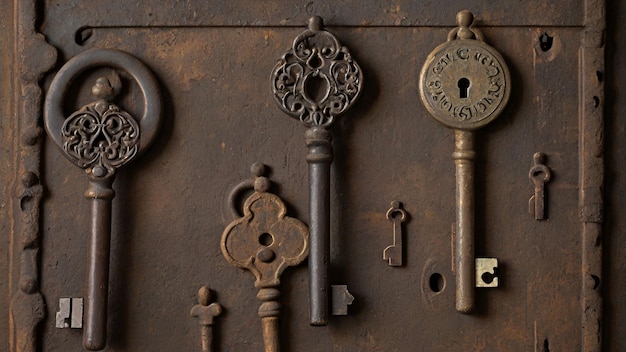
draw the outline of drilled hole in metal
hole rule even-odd
[[[600,278],[596,275],[591,275],[592,279],[594,280],[594,284],[593,288],[594,290],[598,288],[600,284]]]
[[[402,219],[403,217],[403,213],[400,211],[391,211],[389,214],[389,216],[392,220],[397,219]]]
[[[444,279],[442,275],[438,273],[434,273],[430,276],[429,281],[429,286],[432,291],[436,293],[440,292],[444,289],[445,283]]]
[[[264,246],[268,247],[269,246],[273,244],[274,239],[272,235],[268,233],[262,233],[259,237],[259,243]]]
[[[92,37],[93,33],[93,29],[88,27],[81,27],[76,31],[75,36],[75,43],[80,46],[81,46],[85,45],[88,40]]]
[[[541,50],[545,52],[549,51],[552,47],[553,41],[553,37],[550,36],[546,33],[545,33],[540,36],[540,46]]]

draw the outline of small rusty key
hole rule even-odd
[[[383,252],[383,260],[387,260],[389,266],[403,266],[403,242],[402,223],[406,221],[406,212],[401,207],[401,203],[395,200],[391,202],[391,207],[386,214],[387,219],[393,222],[393,240],[392,245],[386,247]]]
[[[49,137],[72,163],[85,170],[89,181],[85,196],[90,202],[91,233],[88,254],[87,281],[83,335],[83,346],[89,350],[101,350],[106,346],[108,289],[111,230],[112,200],[115,195],[112,185],[118,168],[127,164],[146,151],[155,138],[161,119],[161,100],[157,80],[141,61],[126,52],[110,49],[92,49],[75,56],[62,67],[51,83],[44,105],[44,122]],[[99,77],[91,90],[96,100],[67,117],[63,112],[64,98],[74,80],[86,71],[101,67],[110,67],[126,71],[138,84],[144,96],[143,115],[137,119],[111,102],[117,92],[106,77]]]
[[[218,316],[222,313],[222,309],[221,305],[215,302],[210,302],[213,300],[211,291],[208,287],[204,286],[198,290],[198,298],[199,304],[193,306],[190,312],[191,316],[198,318],[198,322],[201,330],[201,344],[202,352],[211,352],[213,349],[213,332],[212,330],[214,317]]]
[[[279,289],[281,273],[288,267],[300,264],[308,256],[309,240],[309,231],[305,224],[297,219],[286,216],[287,211],[284,203],[278,196],[267,192],[269,185],[269,180],[260,174],[264,168],[260,167],[255,167],[254,193],[246,199],[243,209],[243,216],[230,223],[223,232],[221,243],[221,249],[224,256],[232,265],[249,270],[255,275],[256,279],[254,286],[258,289],[257,298],[263,302],[258,310],[258,314],[262,320],[262,329],[265,348],[265,352],[280,352],[278,319],[280,315]]]
[[[476,156],[474,149],[475,135],[474,131],[490,123],[500,115],[509,99],[511,82],[509,71],[503,58],[495,49],[485,43],[481,31],[471,26],[474,18],[471,12],[464,10],[457,14],[456,19],[458,26],[449,33],[447,41],[434,49],[428,57],[421,71],[419,88],[422,102],[433,118],[445,126],[454,130],[456,148],[452,154],[456,165],[456,220],[454,252],[456,291],[456,310],[467,314],[473,310],[475,298],[474,215],[474,160]]]
[[[534,216],[534,220],[545,220],[545,201],[546,197],[545,192],[545,185],[551,178],[551,173],[549,168],[545,165],[546,159],[546,154],[538,152],[533,155],[533,160],[534,164],[529,171],[529,178],[534,187],[534,194],[529,201],[529,213]]]

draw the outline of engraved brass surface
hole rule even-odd
[[[475,309],[475,210],[474,161],[476,157],[475,146],[475,130],[491,122],[500,115],[509,99],[511,82],[508,69],[499,53],[485,43],[482,32],[472,26],[474,15],[466,9],[457,13],[456,20],[458,26],[449,33],[447,42],[437,47],[428,57],[421,71],[419,89],[423,103],[434,119],[447,127],[454,129],[455,149],[452,155],[456,166],[456,219],[454,233],[454,268],[456,287],[456,310],[461,313],[472,313]]]
[[[424,105],[435,119],[449,128],[465,130],[473,130],[485,126],[500,115],[508,102],[511,91],[511,79],[508,67],[500,54],[493,48],[485,43],[482,33],[476,28],[472,27],[473,15],[468,11],[462,11],[457,14],[457,23],[459,27],[451,31],[448,37],[448,41],[434,49],[428,56],[420,74],[420,96]]]

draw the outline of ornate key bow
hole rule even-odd
[[[230,223],[223,232],[221,243],[222,253],[229,262],[235,266],[251,271],[256,277],[255,287],[259,290],[257,297],[263,302],[260,307],[258,313],[262,320],[263,335],[266,352],[280,352],[278,320],[281,305],[278,301],[280,294],[278,287],[280,283],[280,276],[287,267],[297,265],[303,261],[308,254],[309,231],[305,224],[297,219],[286,216],[286,206],[278,196],[267,192],[269,185],[269,180],[262,176],[263,167],[252,167],[256,170],[254,186],[255,192],[245,201],[243,209],[244,215]]]

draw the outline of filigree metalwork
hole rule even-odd
[[[114,104],[110,103],[103,99],[89,104],[74,113],[66,119],[62,127],[63,144],[62,149],[71,160],[80,168],[91,168],[93,176],[100,177],[114,173],[117,168],[127,163],[138,153],[140,132],[139,127],[134,118]]]
[[[90,183],[84,194],[90,204],[90,234],[87,257],[87,278],[84,302],[83,331],[83,346],[86,350],[97,351],[104,349],[107,341],[110,252],[111,248],[112,204],[115,193],[112,187],[117,169],[143,153],[155,139],[161,120],[161,96],[156,78],[143,63],[131,54],[115,49],[96,49],[85,51],[69,60],[59,71],[50,84],[44,105],[44,123],[49,138],[63,151],[63,155],[79,167],[84,168]],[[75,79],[88,70],[106,67],[126,72],[138,85],[144,100],[142,116],[137,119],[110,102],[121,87],[114,89],[107,78],[99,76],[91,90],[96,100],[67,117],[63,110],[65,97]]]
[[[362,71],[346,47],[342,46],[334,35],[322,29],[323,25],[321,17],[314,17],[310,19],[309,28],[299,35],[294,41],[291,49],[283,55],[274,68],[271,77],[272,89],[276,101],[281,109],[292,117],[297,118],[307,127],[318,126],[328,126],[333,123],[335,116],[339,115],[349,108],[358,97],[362,89]]]

